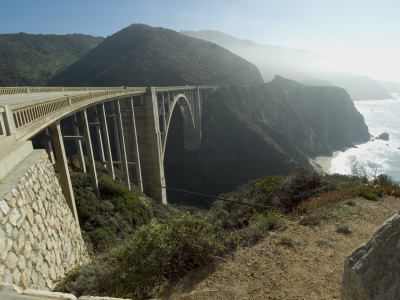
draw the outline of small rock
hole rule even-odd
[[[389,140],[389,134],[385,132],[381,134],[376,138],[387,141]]]
[[[5,214],[3,215],[7,215],[9,211],[9,207],[6,201],[5,200],[1,200],[0,203],[0,210]]]
[[[9,270],[10,269],[14,269],[16,266],[18,261],[18,257],[12,252],[11,252],[7,255],[6,264]]]

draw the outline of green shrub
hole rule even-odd
[[[100,198],[97,198],[91,189],[88,175],[81,173],[73,173],[72,179],[78,215],[85,240],[89,242],[88,247],[94,251],[104,251],[115,244],[116,240],[120,240],[133,233],[137,227],[150,222],[152,215],[152,210],[142,203],[138,196],[138,192],[134,190],[129,191],[120,183],[107,176],[102,176],[99,181]]]
[[[107,227],[108,226],[101,226],[103,227],[98,227],[93,230],[89,232],[89,235],[91,242],[97,251],[103,251],[109,248],[117,242],[117,231],[115,227],[111,226]]]
[[[257,202],[261,204],[269,204],[273,203],[273,199],[277,197],[279,194],[280,187],[281,187],[283,183],[287,180],[286,177],[282,176],[268,176],[256,181],[255,186],[258,191],[259,196],[258,197]]]
[[[295,173],[282,187],[282,194],[277,203],[281,209],[287,212],[292,210],[296,207],[302,202],[317,194],[318,194],[318,188],[321,187],[321,175],[315,172],[312,172],[304,168],[301,167],[297,168]]]
[[[80,189],[84,188],[92,186],[91,185],[90,178],[88,174],[77,172],[70,172],[70,176],[72,185],[75,189]]]
[[[381,186],[382,187],[394,187],[398,188],[399,186],[399,184],[388,175],[386,174],[379,174],[372,182],[372,184]]]
[[[196,217],[189,214],[185,214],[171,220],[170,224],[151,224],[142,226],[121,246],[97,258],[92,265],[83,267],[78,272],[78,276],[75,272],[61,284],[58,289],[67,292],[71,292],[78,296],[85,294],[105,295],[117,297],[125,297],[139,299],[147,298],[160,292],[166,284],[184,274],[189,270],[209,263],[225,249],[221,242],[219,225],[211,225],[205,217]],[[108,287],[105,292],[102,285],[97,284],[98,280]]]
[[[354,196],[362,197],[369,200],[377,201],[379,198],[383,196],[383,188],[378,186],[374,186],[369,184],[360,184],[358,187],[353,189]]]
[[[125,195],[127,191],[123,184],[114,180],[110,177],[106,176],[102,176],[99,181],[98,184],[100,193],[103,197],[108,196],[112,196],[114,197],[119,196],[123,196]]]

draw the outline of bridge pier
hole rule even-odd
[[[109,176],[115,179],[115,175],[113,163],[111,148],[109,136],[108,127],[105,110],[104,103],[103,101],[100,105],[100,113],[102,126],[103,130],[106,155],[107,159],[107,168]]]
[[[89,124],[88,121],[86,109],[82,109],[84,110],[81,110],[81,119],[83,130],[83,137],[85,142],[86,152],[89,162],[89,170],[93,192],[99,197],[99,190],[98,185],[97,172],[95,162],[90,134]]]
[[[191,108],[192,112],[192,119],[189,113],[184,113],[184,145],[185,149],[190,150],[197,150],[201,144],[201,102],[200,91],[197,87],[190,95]]]
[[[128,190],[132,189],[131,188],[129,173],[127,157],[126,148],[125,138],[124,133],[124,129],[121,112],[120,100],[118,98],[115,102],[116,108],[117,122],[120,135],[119,134],[120,140],[121,158],[121,162],[124,175],[125,179],[125,185]]]
[[[43,132],[43,136],[45,148],[47,153],[49,157],[50,162],[53,164],[55,163],[55,159],[54,154],[53,147],[51,143],[50,137],[51,137],[49,130],[49,128],[46,128]]]
[[[111,107],[112,115],[108,116],[113,118],[113,130],[116,149],[116,161],[122,162],[121,161],[121,155],[120,138],[116,113],[115,104],[113,100],[110,104],[111,104]],[[119,169],[122,173],[122,166],[121,164],[117,164],[117,169]]]
[[[106,168],[105,156],[104,151],[103,143],[101,135],[101,124],[99,121],[99,115],[97,107],[97,105],[94,105],[95,121],[92,125],[95,126],[96,130],[96,134],[97,142],[99,150],[100,157],[100,161],[104,168]]]
[[[82,143],[80,139],[76,139],[75,142],[77,150],[77,153],[81,171],[85,173],[87,172],[86,170],[86,166],[82,148]],[[79,125],[76,114],[73,114],[72,116],[72,120],[73,128],[75,136],[80,136],[80,133],[78,125]]]
[[[50,125],[54,145],[56,157],[55,166],[56,171],[58,172],[60,176],[61,186],[68,206],[73,214],[74,218],[78,225],[77,227],[79,228],[79,221],[75,203],[75,200],[72,185],[69,172],[65,151],[63,139],[59,122],[56,122]]]
[[[137,185],[140,191],[143,192],[143,184],[141,168],[139,150],[138,145],[137,134],[135,118],[134,107],[134,101],[132,96],[129,102],[131,126],[133,134],[133,143],[134,141],[133,151],[135,159],[136,174],[137,180]]]
[[[144,192],[154,199],[164,204],[167,204],[166,187],[164,171],[161,137],[158,107],[156,92],[154,87],[148,87],[146,93],[142,99],[142,106],[135,106],[135,118],[137,129],[137,138],[139,147],[141,169],[142,169],[143,186]]]

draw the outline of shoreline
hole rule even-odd
[[[331,163],[334,158],[336,158],[341,151],[334,151],[331,156],[321,156],[311,157],[309,160],[310,163],[318,173],[325,174],[331,174],[330,170],[331,166]]]

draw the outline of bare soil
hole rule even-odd
[[[340,299],[340,292],[344,261],[349,254],[359,246],[367,241],[386,220],[400,209],[400,199],[388,197],[379,201],[371,201],[359,198],[355,200],[356,206],[341,205],[331,212],[331,218],[314,227],[300,225],[297,219],[285,222],[284,226],[254,246],[239,249],[230,256],[222,259],[214,265],[193,271],[168,290],[162,299],[280,299],[285,300],[302,299]]]

